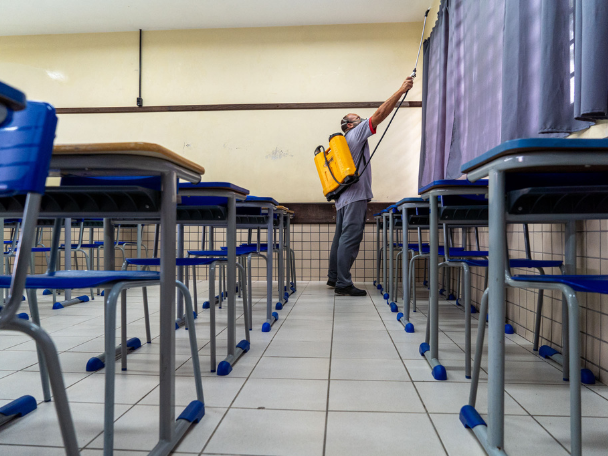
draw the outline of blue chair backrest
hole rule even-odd
[[[52,106],[46,103],[29,101],[24,110],[10,113],[0,127],[0,196],[9,196],[31,192],[40,194],[44,193],[46,179],[48,175],[57,121],[55,110]]]

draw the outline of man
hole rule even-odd
[[[373,197],[371,186],[371,166],[367,167],[357,182],[345,190],[338,198],[335,205],[337,212],[335,233],[331,249],[327,285],[335,288],[335,294],[343,296],[365,296],[367,291],[355,288],[351,278],[350,270],[358,254],[365,227],[367,204]],[[370,151],[367,139],[375,133],[378,125],[388,117],[405,92],[413,88],[413,79],[408,77],[397,92],[381,105],[370,119],[363,119],[356,114],[347,114],[342,120],[341,126],[356,166],[359,163],[359,171],[363,170],[370,159]],[[359,161],[362,153],[364,157]]]

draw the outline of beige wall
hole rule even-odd
[[[383,24],[143,32],[143,97],[145,105],[373,101],[380,101],[389,97],[412,70],[418,48],[421,23]],[[206,166],[205,180],[233,181],[250,189],[252,193],[272,195],[285,202],[324,201],[313,160],[313,150],[317,145],[326,143],[329,134],[339,131],[339,119],[346,113],[341,110],[287,110],[283,111],[256,111],[71,115],[60,115],[57,143],[128,141],[146,141],[159,143]],[[138,33],[91,34],[0,37],[0,79],[25,91],[29,98],[49,101],[57,107],[134,106],[137,95],[138,73]],[[420,136],[420,108],[408,108],[401,110],[374,161],[373,172],[375,200],[390,201],[416,193]],[[409,95],[409,100],[420,100],[419,85]],[[361,109],[356,112],[364,117],[370,116],[374,109]]]

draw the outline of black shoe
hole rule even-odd
[[[330,288],[335,288],[336,284],[336,282],[331,280],[328,280],[327,282],[327,286],[332,287]]]
[[[366,296],[367,292],[364,290],[359,289],[351,285],[352,286],[342,287],[336,287],[335,290],[335,295],[344,296]]]

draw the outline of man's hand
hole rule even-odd
[[[403,95],[413,87],[414,82],[412,77],[408,77],[403,83],[399,90],[392,95],[389,99],[382,104],[372,116],[371,120],[374,131],[380,123],[387,118],[390,113],[395,107],[398,102]]]
[[[399,91],[402,95],[403,94],[410,90],[413,86],[414,82],[412,77],[408,77],[403,83]]]

